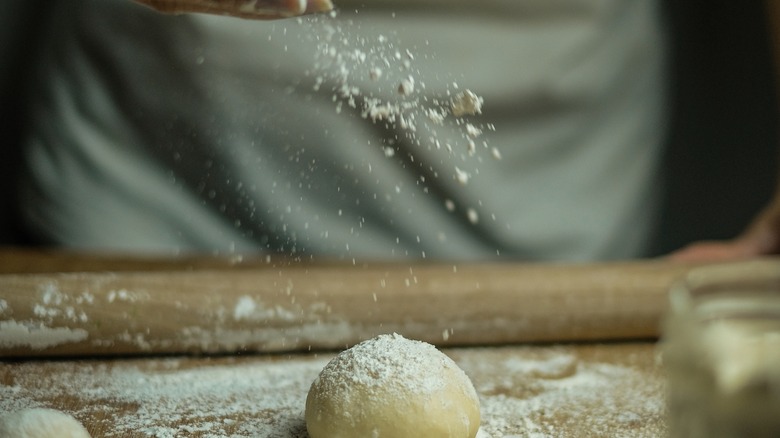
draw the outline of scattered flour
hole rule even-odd
[[[200,358],[162,358],[145,360],[0,362],[0,413],[33,407],[51,407],[68,412],[89,427],[100,427],[106,437],[201,437],[306,438],[304,415],[305,398],[311,384],[332,356],[298,355]],[[665,436],[663,388],[663,379],[657,371],[652,351],[632,359],[618,350],[615,354],[646,365],[604,363],[589,358],[576,347],[512,347],[445,350],[472,380],[480,398],[482,422],[479,438],[612,436],[640,438]]]

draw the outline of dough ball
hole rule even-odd
[[[380,336],[361,343],[339,354],[326,365],[312,385],[307,396],[305,418],[310,438],[407,438],[414,437],[437,438],[475,438],[480,424],[480,412],[478,396],[469,378],[450,358],[428,343],[406,339],[398,334]]]
[[[51,409],[35,408],[17,411],[0,416],[0,437],[5,438],[90,438],[90,434],[75,418],[63,412]]]

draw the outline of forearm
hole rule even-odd
[[[312,13],[331,11],[333,6],[330,0],[135,0],[160,12],[177,14],[182,13],[204,13],[256,19],[274,19],[297,16]]]

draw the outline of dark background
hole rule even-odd
[[[20,140],[24,127],[24,93],[25,79],[29,76],[32,65],[34,49],[37,45],[40,28],[43,24],[45,15],[44,5],[47,0],[0,0],[0,245],[21,244],[30,241],[24,234],[15,209],[16,177],[20,160]]]
[[[667,195],[655,253],[665,253],[694,240],[732,237],[739,233],[773,195],[780,151],[777,135],[777,111],[774,70],[769,24],[763,1],[736,2],[727,0],[668,0],[665,5],[670,33],[670,111],[671,123],[668,140],[666,160]]]
[[[662,254],[694,240],[734,237],[772,196],[778,164],[777,111],[775,100],[775,84],[764,2],[736,2],[729,0],[668,0],[665,4],[670,41],[670,124],[665,171],[665,206],[652,255]],[[16,176],[20,159],[20,140],[24,127],[25,78],[29,77],[41,28],[46,22],[46,6],[51,0],[1,0],[0,5],[0,165],[0,245],[27,245],[35,243],[24,233],[15,208]]]

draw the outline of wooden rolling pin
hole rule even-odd
[[[492,345],[505,343],[653,338],[659,335],[659,321],[666,308],[666,295],[671,284],[690,269],[690,265],[656,261],[583,265],[487,264],[452,264],[349,266],[340,265],[267,267],[183,271],[37,273],[0,275],[0,356],[92,355],[182,353],[276,352],[342,348],[380,333],[395,332],[442,346],[463,345]]]

